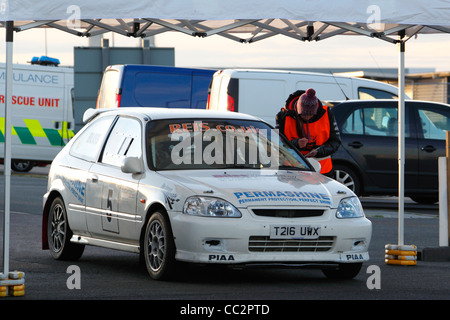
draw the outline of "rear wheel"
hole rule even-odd
[[[420,204],[434,204],[434,203],[438,202],[438,195],[410,195],[411,199],[416,202]]]
[[[69,242],[73,234],[68,224],[67,214],[63,200],[58,197],[54,199],[50,208],[48,219],[47,229],[49,248],[54,259],[59,260],[77,260],[82,256],[84,249],[84,245]]]
[[[143,247],[144,259],[148,273],[154,279],[160,280],[167,279],[173,274],[175,266],[175,246],[172,233],[167,216],[162,213],[157,211],[152,214],[148,222],[144,236]]]

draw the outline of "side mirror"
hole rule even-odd
[[[307,159],[309,162],[313,167],[315,171],[316,172],[320,173],[321,169],[321,164],[316,159],[312,158],[307,158]]]
[[[143,173],[144,169],[143,168],[141,159],[137,157],[128,157],[123,160],[121,167],[121,171],[125,173],[129,173],[134,174]]]

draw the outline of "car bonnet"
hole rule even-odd
[[[237,207],[260,206],[309,206],[336,207],[344,194],[351,196],[350,191],[333,180],[314,172],[298,171],[250,170],[251,171],[235,170],[224,171],[220,170],[198,170],[186,171],[163,171],[158,173],[189,190],[193,193],[185,196],[207,196],[225,199]]]

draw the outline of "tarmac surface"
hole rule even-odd
[[[358,276],[351,281],[332,281],[326,278],[317,270],[257,270],[221,270],[218,275],[216,268],[188,266],[175,281],[168,282],[151,280],[135,254],[94,247],[86,247],[83,257],[78,262],[65,262],[53,260],[49,252],[41,249],[41,215],[30,208],[43,205],[25,191],[23,196],[27,197],[30,207],[23,210],[12,209],[10,235],[10,260],[9,269],[25,272],[25,295],[21,297],[8,297],[0,298],[0,302],[15,300],[138,300],[175,301],[177,307],[186,302],[217,301],[251,302],[317,300],[450,300],[450,258],[444,256],[444,260],[423,259],[422,254],[429,249],[439,248],[439,223],[437,206],[418,206],[408,200],[405,204],[404,234],[405,244],[413,244],[418,247],[419,259],[416,266],[397,266],[387,265],[384,260],[385,255],[384,248],[385,244],[396,244],[398,237],[398,225],[396,199],[391,197],[378,199],[374,198],[362,199],[366,216],[372,221],[373,229],[372,239],[369,250],[371,260],[365,263]],[[69,289],[71,273],[67,269],[72,265],[79,266],[81,273],[81,289]],[[377,266],[381,276],[381,289],[368,289],[371,274],[368,269]],[[34,189],[38,185],[46,185],[45,173],[43,178],[26,179],[29,189]],[[14,177],[15,185],[24,179]],[[169,313],[178,311],[169,308]],[[25,184],[20,187],[27,190]],[[288,305],[288,309],[296,306]]]

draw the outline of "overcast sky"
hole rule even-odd
[[[339,36],[316,42],[303,42],[282,36],[278,36],[251,44],[242,44],[216,35],[205,38],[196,38],[183,34],[172,32],[155,37],[155,44],[159,47],[175,47],[175,64],[179,67],[234,67],[295,68],[373,68],[377,69],[386,68],[396,68],[398,64],[398,47],[388,42],[363,36]],[[89,46],[88,39],[69,35],[61,31],[50,29],[46,31],[42,30],[31,30],[14,34],[14,63],[25,63],[35,56],[46,55],[60,59],[62,65],[73,66],[73,46]],[[420,35],[416,38],[410,39],[406,44],[406,68],[429,68],[439,71],[450,71],[450,34],[441,34],[437,35]],[[139,40],[109,33],[104,36],[110,40],[110,46],[135,46],[139,45]],[[0,61],[5,62],[5,50],[3,45],[0,50]],[[4,45],[4,32],[0,36],[0,41]]]

